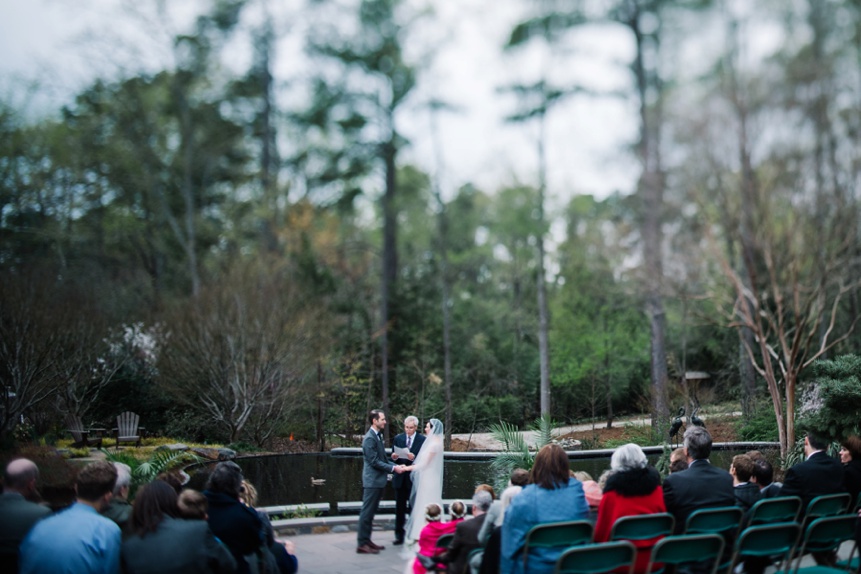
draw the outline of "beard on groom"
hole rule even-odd
[[[408,508],[412,489],[411,472],[404,472],[392,476],[392,485],[395,490],[396,499],[395,539],[393,545],[404,544],[406,516],[412,509]],[[395,436],[392,443],[394,447],[399,447],[410,451],[406,457],[400,456],[392,449],[392,460],[399,465],[408,465],[412,463],[419,451],[425,439],[424,435],[417,432],[419,422],[417,417],[411,415],[404,419],[404,432]]]

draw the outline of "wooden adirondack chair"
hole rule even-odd
[[[102,447],[102,438],[98,433],[94,433],[92,429],[86,429],[82,423],[80,417],[76,415],[69,414],[65,418],[67,429],[75,442],[71,445],[74,448],[91,447],[98,448]]]
[[[139,426],[139,415],[130,411],[126,411],[117,416],[117,428],[113,429],[116,442],[116,448],[120,448],[120,443],[134,443],[138,448],[141,444],[141,430]]]

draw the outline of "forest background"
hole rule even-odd
[[[849,1],[733,2],[682,0],[602,0],[522,2],[498,53],[513,77],[494,93],[522,141],[514,153],[532,158],[529,168],[490,188],[448,176],[439,123],[471,112],[434,93],[433,42],[444,40],[433,3],[416,0],[309,0],[300,4],[305,26],[294,26],[265,0],[212,0],[164,45],[172,65],[147,71],[125,66],[94,80],[61,105],[33,116],[25,85],[0,103],[0,376],[3,386],[0,431],[6,438],[25,415],[41,433],[61,425],[65,413],[100,422],[126,409],[138,412],[148,427],[179,437],[263,443],[278,434],[325,441],[362,430],[368,408],[383,407],[395,421],[408,414],[444,419],[448,433],[482,430],[501,420],[520,426],[543,414],[564,422],[650,411],[656,429],[666,429],[677,408],[734,400],[748,420],[763,416],[773,424],[784,452],[792,445],[808,367],[817,359],[859,352],[859,200],[856,189],[861,163],[861,8]],[[617,128],[631,137],[599,171],[632,174],[630,185],[598,194],[554,173],[571,159],[551,152],[574,106],[596,106],[619,101],[629,112]],[[612,63],[623,80],[611,89],[575,78],[577,39],[605,33],[625,39],[627,55]],[[288,78],[273,73],[279,40],[292,34],[303,47],[304,72]],[[419,112],[427,117],[422,161],[417,160],[405,131]],[[250,56],[238,72],[230,55],[241,40]],[[587,143],[593,135],[574,127],[566,137]],[[152,18],[168,18],[164,2],[152,2]],[[474,133],[479,146],[493,135]]]

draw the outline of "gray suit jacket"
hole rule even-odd
[[[364,488],[385,488],[388,474],[393,471],[394,465],[387,460],[384,444],[382,440],[378,438],[376,433],[371,427],[364,437],[362,445],[364,462],[362,477],[362,483]]]
[[[18,572],[18,554],[19,546],[30,530],[39,520],[51,514],[51,510],[47,507],[25,500],[23,496],[17,493],[7,492],[0,495],[0,572]]]

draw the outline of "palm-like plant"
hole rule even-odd
[[[203,459],[193,453],[185,451],[155,450],[148,459],[142,461],[129,454],[104,450],[106,461],[125,463],[131,467],[132,483],[132,492],[136,491],[137,487],[152,481],[161,473],[181,468],[190,464],[200,463]]]
[[[500,420],[499,424],[492,424],[490,429],[492,437],[503,444],[503,451],[496,456],[491,463],[491,468],[495,475],[495,486],[500,490],[506,486],[511,472],[518,467],[530,471],[534,463],[534,456],[522,432],[512,424]],[[556,425],[550,417],[545,415],[535,420],[532,424],[530,430],[537,433],[535,444],[536,450],[554,441],[553,430]]]

